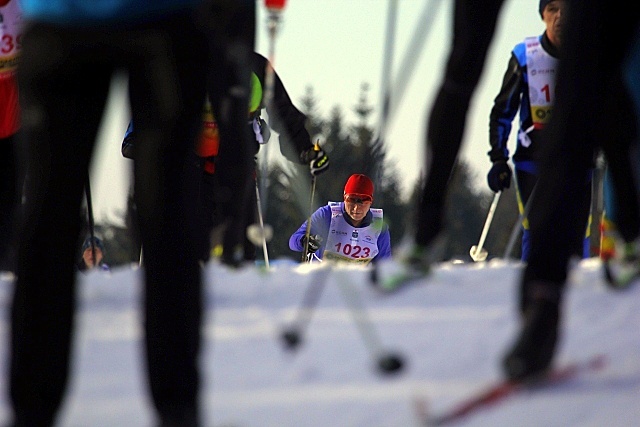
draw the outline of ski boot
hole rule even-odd
[[[634,283],[640,279],[640,238],[630,242],[623,242],[621,237],[615,237],[616,243],[615,256],[603,260],[603,265],[606,282],[611,288],[618,290],[628,289]]]
[[[507,379],[514,381],[525,381],[543,375],[550,367],[554,354],[558,337],[558,332],[560,317],[560,302],[561,286],[556,283],[537,281],[524,282],[520,291],[524,294],[522,312],[522,327],[515,343],[503,359],[502,366]]]
[[[412,244],[404,254],[400,256],[400,261],[394,266],[390,266],[390,263],[384,263],[380,266],[374,265],[373,276],[372,282],[377,289],[386,293],[392,293],[413,282],[427,277],[432,272],[432,266],[435,262],[439,261],[444,251],[446,244],[446,239],[442,236],[437,236],[430,245]]]

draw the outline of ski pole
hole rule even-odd
[[[529,213],[531,209],[531,205],[536,191],[537,183],[533,189],[525,206],[523,213],[519,215],[518,219],[514,225],[507,245],[505,251],[503,255],[503,259],[508,259],[511,255],[514,246],[520,230],[521,224],[524,219],[528,218]]]
[[[269,35],[269,50],[267,67],[265,77],[265,105],[270,106],[272,101],[274,85],[274,71],[273,64],[275,56],[275,41],[279,25],[281,18],[281,14],[285,6],[286,0],[265,0],[265,5],[268,12],[267,27]]]
[[[310,237],[311,227],[311,218],[313,214],[313,202],[315,194],[316,184],[316,176],[312,174],[311,183],[311,188],[309,218],[308,216],[305,234],[305,239],[303,240],[304,248],[302,258],[303,263],[306,261],[308,253],[308,242]],[[314,146],[314,151],[320,151],[319,139]]]
[[[380,140],[384,140],[389,112],[391,96],[390,86],[393,60],[393,54],[395,47],[395,32],[398,4],[398,0],[389,0],[387,15],[387,22],[386,31],[381,85],[383,89],[381,104],[382,108],[378,128],[378,134],[376,139]]]
[[[315,307],[316,307],[326,283],[330,270],[330,266],[321,266],[315,273],[310,284],[306,287],[303,297],[301,305],[296,314],[294,321],[282,332],[281,337],[287,349],[293,350],[297,348],[301,342],[301,338],[309,323]]]
[[[89,172],[87,171],[85,187],[85,194],[87,206],[88,223],[90,235],[91,248],[92,252],[92,258],[93,264],[95,267],[96,263],[95,243],[94,234],[94,220],[92,208],[92,200],[90,186],[90,179]]]
[[[488,253],[483,247],[489,229],[502,192],[500,191],[495,194],[493,200],[490,206],[489,212],[484,225],[480,238],[478,245],[475,245],[470,248],[470,255],[474,262],[483,261],[488,257]]]
[[[302,258],[301,262],[305,262],[307,260],[308,250],[308,242],[310,237],[311,219],[313,212],[313,201],[315,193],[316,183],[316,176],[312,176],[311,186],[310,207],[310,214],[307,220],[307,224],[305,233],[305,237],[303,241],[304,247]]]
[[[263,254],[265,262],[266,269],[270,268],[268,252],[267,247],[267,240],[263,218],[261,204],[260,193],[257,180],[256,178],[255,185],[257,204],[257,209],[259,220],[260,227],[261,231]]]
[[[427,0],[424,4],[422,13],[416,21],[416,25],[410,43],[407,47],[402,61],[397,69],[398,73],[394,80],[393,90],[394,96],[387,112],[387,121],[391,121],[397,111],[406,90],[414,74],[415,66],[419,59],[421,53],[425,51],[424,45],[427,40],[427,36],[430,31],[437,16],[438,9],[444,2],[437,0]]]
[[[356,290],[354,284],[345,278],[343,278],[337,281],[344,300],[347,304],[351,315],[363,340],[364,343],[372,357],[376,362],[376,366],[382,373],[387,374],[393,373],[398,371],[402,368],[403,364],[402,358],[398,355],[393,353],[388,353],[384,351],[378,334],[362,303],[362,300]]]
[[[275,82],[275,73],[274,66],[276,37],[282,13],[285,7],[286,0],[265,0],[264,3],[268,13],[267,22],[267,27],[269,39],[268,58],[265,69],[264,94],[264,104],[269,114],[269,121],[272,120],[271,116],[274,112],[272,106]],[[271,149],[269,144],[266,144],[263,150],[262,157],[264,161],[260,166],[261,172],[261,180],[259,185],[264,197],[263,204],[266,211],[267,197],[266,181],[268,174],[268,164],[269,154]]]

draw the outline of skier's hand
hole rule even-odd
[[[307,244],[307,240],[306,236],[303,236],[301,242],[304,250],[305,245],[307,248],[307,253],[312,254],[310,253],[315,253],[320,247],[321,244],[323,240],[320,236],[316,235],[310,235]]]
[[[269,142],[271,135],[271,130],[269,126],[264,119],[260,118],[257,118],[257,125],[259,129],[260,134],[263,140],[258,142],[261,144],[265,144]]]
[[[311,176],[316,176],[327,170],[329,166],[329,160],[327,154],[321,149],[316,149],[315,146],[304,151],[300,155],[300,159],[303,164],[309,164]]]
[[[506,160],[498,160],[494,162],[487,176],[488,184],[491,190],[497,193],[505,189],[510,187],[512,175],[512,171]]]

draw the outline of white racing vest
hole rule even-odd
[[[344,218],[340,202],[328,202],[331,209],[331,220],[326,244],[323,256],[324,260],[336,260],[357,263],[368,264],[379,252],[377,244],[378,238],[382,230],[383,222],[383,213],[382,209],[374,208],[369,208],[373,216],[373,221],[368,226],[360,228],[351,226]]]
[[[20,39],[22,27],[21,18],[22,15],[18,5],[18,0],[12,0],[0,8],[0,78],[4,78],[13,75],[17,69],[20,46]]]
[[[535,129],[542,129],[546,123],[550,120],[553,104],[555,97],[555,89],[556,75],[558,60],[546,52],[542,47],[538,37],[529,37],[525,39],[530,106],[531,116],[533,123]]]

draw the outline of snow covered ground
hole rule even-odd
[[[211,262],[206,269],[207,316],[204,331],[206,342],[201,360],[204,374],[203,400],[205,426],[228,427],[358,427],[418,427],[415,402],[426,403],[429,412],[437,414],[500,378],[499,360],[517,332],[516,291],[521,264],[494,261],[486,263],[439,266],[432,277],[393,295],[378,294],[367,284],[368,271],[360,268],[317,269],[307,265],[276,264],[268,274],[251,267],[235,271]],[[555,363],[583,360],[601,352],[609,359],[605,368],[548,388],[520,393],[471,415],[456,424],[462,426],[638,426],[640,414],[640,286],[619,293],[604,286],[598,259],[585,260],[574,269],[565,301],[561,343]],[[97,272],[82,276],[72,380],[58,425],[71,427],[152,426],[154,422],[145,386],[145,373],[141,370],[139,297],[141,271],[126,267],[106,273]],[[296,351],[286,350],[279,334],[299,315],[304,291],[324,277],[325,287]],[[7,322],[12,283],[5,279],[0,282],[0,426],[8,420],[6,358],[9,326]],[[383,374],[375,367],[380,354],[396,354],[404,359],[405,368],[395,374]]]

